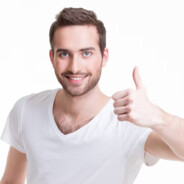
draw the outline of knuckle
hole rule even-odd
[[[129,97],[132,93],[132,90],[129,89],[127,92],[127,94]]]
[[[119,108],[115,108],[114,111],[114,113],[118,115],[119,114],[121,113],[121,109]]]
[[[123,121],[122,120],[121,116],[117,116],[117,118],[119,121]]]
[[[117,109],[114,109],[114,113],[117,114]]]
[[[130,113],[131,111],[131,107],[129,106],[128,105],[126,109],[127,113]]]
[[[129,113],[133,111],[133,106],[134,105],[130,104],[127,106],[127,110]]]
[[[126,113],[123,117],[123,118],[124,119],[120,118],[125,121],[125,120],[128,121],[129,119],[128,120],[128,115]]]
[[[117,102],[113,102],[113,106],[116,107],[117,106]]]
[[[127,119],[131,121],[132,120],[132,116],[131,113],[128,113],[127,115]]]
[[[134,93],[134,89],[128,89],[127,92],[128,95],[132,95]]]
[[[134,102],[132,101],[134,101],[132,96],[129,96],[127,99],[127,103],[130,104]]]

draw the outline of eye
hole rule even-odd
[[[61,57],[68,57],[70,55],[66,52],[63,52],[58,55]]]
[[[87,57],[91,55],[91,52],[87,51],[85,51],[84,53],[83,51],[83,56]]]

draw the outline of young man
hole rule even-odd
[[[50,41],[51,45],[50,58],[57,78],[63,88],[61,89],[50,90],[24,97],[17,101],[9,115],[2,137],[4,141],[10,144],[10,149],[6,168],[0,184],[8,183],[19,184],[24,183],[26,176],[29,184],[83,184],[113,184],[128,184],[133,183],[143,163],[150,165],[154,164],[159,158],[184,161],[184,120],[166,113],[158,107],[152,104],[147,97],[136,66],[133,70],[133,78],[137,89],[124,90],[113,95],[113,99],[107,96],[100,91],[98,84],[102,68],[106,63],[108,59],[108,50],[106,47],[106,32],[103,23],[97,19],[95,14],[91,11],[79,8],[65,8],[56,18],[50,29]]]

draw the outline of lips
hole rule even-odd
[[[87,76],[86,74],[84,75],[65,75],[65,76],[71,83],[75,83],[76,84],[77,83],[78,84],[82,82]]]

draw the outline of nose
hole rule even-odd
[[[73,55],[70,59],[68,69],[69,67],[69,69],[72,73],[76,73],[80,71],[81,69],[81,63],[79,57],[77,55]]]

